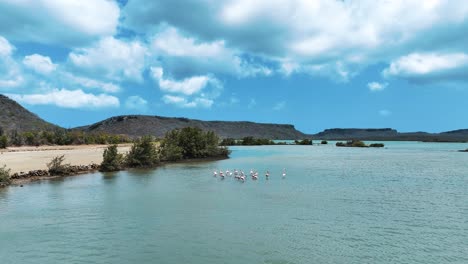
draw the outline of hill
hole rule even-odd
[[[88,132],[102,132],[118,134],[125,134],[134,137],[146,135],[153,135],[161,138],[167,132],[176,128],[193,127],[197,127],[207,131],[213,131],[222,138],[234,138],[238,139],[243,137],[252,136],[257,138],[280,139],[301,139],[311,137],[295,129],[293,125],[283,124],[269,124],[249,122],[242,121],[238,122],[234,121],[206,121],[184,118],[175,118],[156,116],[134,115],[129,115],[125,116],[118,116],[107,119],[89,126],[80,127],[76,129]]]
[[[5,96],[0,94],[0,128],[5,132],[3,133],[8,133],[15,130],[19,132],[33,131],[38,130],[52,130],[56,129],[60,127],[45,121],[29,111],[20,105],[15,101]]]
[[[327,129],[311,136],[314,139],[337,140],[350,140],[354,139],[359,140],[377,140],[400,141],[416,141],[439,142],[468,142],[468,129],[463,129],[439,133],[415,132],[409,132],[403,133],[391,128],[373,129],[363,129],[351,128],[347,129],[337,128],[332,129]]]

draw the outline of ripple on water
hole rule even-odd
[[[468,178],[467,155],[448,151],[446,146],[417,143],[391,143],[383,150],[363,149],[345,149],[319,146],[299,148],[293,146],[235,147],[232,159],[213,162],[168,165],[155,170],[140,170],[121,172],[111,175],[93,174],[54,181],[41,182],[0,190],[0,253],[3,263],[150,263],[156,260],[160,263],[432,263],[467,263],[468,239]],[[213,169],[235,169],[269,171],[273,174],[268,181],[261,177],[256,181],[249,180],[242,184],[229,176],[223,181],[212,176]],[[284,167],[289,173],[284,180],[279,176]]]

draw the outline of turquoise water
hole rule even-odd
[[[460,153],[455,150],[468,148],[468,144],[445,144],[406,142],[388,142],[385,149],[336,148],[332,145],[322,146],[287,146],[233,147],[232,159],[212,162],[168,165],[154,170],[140,171],[136,170],[107,174],[99,173],[27,184],[23,188],[15,187],[0,190],[0,263],[13,263],[362,263],[468,263],[468,153]],[[211,176],[213,169],[235,169],[247,171],[253,168],[263,172],[268,168],[272,175],[268,181],[263,177],[256,181],[248,180],[243,184],[229,177],[224,180]],[[288,171],[284,180],[280,175],[283,167]]]

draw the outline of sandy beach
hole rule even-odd
[[[25,172],[33,170],[47,169],[46,164],[52,160],[55,156],[65,155],[65,163],[68,163],[72,165],[88,165],[94,163],[101,164],[103,152],[107,145],[78,145],[76,146],[50,146],[28,147],[13,147],[0,150],[0,166],[6,165],[7,167],[11,169],[11,173],[21,172]],[[124,153],[130,151],[131,144],[119,144],[119,152]]]

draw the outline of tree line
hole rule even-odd
[[[288,145],[288,143],[284,142],[276,142],[272,140],[263,138],[255,138],[251,136],[246,136],[248,137],[242,137],[244,138],[238,140],[231,138],[226,138],[221,141],[220,145],[223,146],[251,146],[270,145]],[[294,144],[299,145],[312,145],[312,140],[308,139],[304,139],[302,140],[296,140],[295,139]]]
[[[127,168],[135,168],[144,167],[148,168],[157,166],[163,162],[173,162],[181,160],[211,158],[227,158],[231,152],[227,148],[219,145],[219,137],[212,131],[205,132],[199,128],[188,127],[186,128],[173,130],[167,133],[164,138],[158,140],[151,136],[145,136],[135,140],[134,141],[128,153],[118,153],[118,144],[111,144],[104,150],[102,163],[98,166],[100,171],[105,172],[118,171]],[[53,176],[63,176],[81,172],[79,167],[64,163],[65,159],[64,155],[53,158],[47,165],[47,174]],[[10,184],[10,170],[4,166],[0,168],[0,187]],[[97,168],[93,164],[92,169]]]
[[[139,139],[134,142],[129,152],[125,154],[119,153],[116,144],[111,145],[103,152],[103,160],[100,166],[100,171],[117,171],[128,167],[132,168],[137,167],[152,167],[156,166],[162,162],[175,161],[191,159],[216,158],[226,158],[231,153],[228,149],[219,145],[219,138],[214,132],[210,131],[206,132],[199,128],[189,127],[177,129],[168,132],[163,139],[157,142],[150,136],[146,136]]]
[[[58,129],[51,131],[36,131],[18,132],[17,130],[13,130],[6,134],[0,127],[0,148],[6,148],[10,146],[29,146],[52,145],[71,145],[94,144],[111,144],[128,143],[133,141],[128,136],[124,135],[118,135],[101,132],[97,133],[88,133],[81,131],[71,131],[63,129]]]

